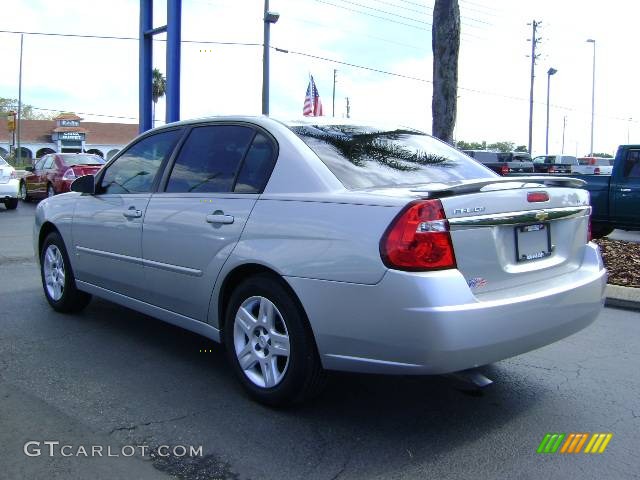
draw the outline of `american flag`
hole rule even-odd
[[[320,98],[317,88],[312,76],[310,74],[310,79],[308,87],[306,93],[303,109],[303,116],[322,116],[323,114],[322,104]]]

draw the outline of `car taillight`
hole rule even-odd
[[[12,170],[10,173],[10,179],[16,179],[18,178],[17,174],[15,170]]]
[[[380,254],[385,265],[390,268],[408,271],[420,271],[456,268],[456,262],[447,220],[440,200],[434,199],[413,202],[408,205],[403,210],[390,225],[380,241]]]
[[[600,174],[600,169],[599,167],[595,167],[594,170],[594,174]]]
[[[73,180],[77,178],[77,177],[73,169],[72,168],[68,168],[63,175],[62,179],[65,180]]]
[[[550,166],[548,170],[548,173],[556,173],[556,170],[554,166]]]
[[[509,173],[509,169],[508,165],[504,164],[501,167],[501,169],[500,174],[504,176],[508,174]]]

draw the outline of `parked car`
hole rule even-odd
[[[575,156],[561,155],[544,155],[533,158],[534,170],[535,173],[565,174],[570,174],[575,166],[578,166],[578,161]]]
[[[552,343],[590,325],[602,309],[606,275],[597,246],[588,241],[589,198],[580,179],[551,177],[502,178],[441,141],[414,130],[353,125],[281,122],[265,117],[227,117],[170,123],[139,136],[95,174],[77,178],[70,193],[43,200],[36,208],[34,242],[47,302],[59,312],[82,310],[93,294],[225,343],[229,360],[242,385],[256,399],[272,406],[306,399],[321,387],[326,370],[400,374],[442,374],[478,367]]]
[[[594,237],[601,237],[607,235],[617,228],[627,230],[640,230],[640,145],[620,145],[617,151],[611,175],[595,175],[585,176],[586,188],[590,193],[593,211],[592,216],[592,233]]]
[[[504,176],[513,173],[534,173],[534,168],[530,155],[525,152],[496,152],[480,150],[464,150],[463,152],[497,173]]]
[[[25,201],[53,196],[60,193],[68,192],[71,184],[77,177],[96,173],[106,162],[98,155],[82,153],[55,153],[45,155],[38,160],[33,167],[27,167],[29,174],[20,180],[20,198]]]
[[[613,159],[598,157],[583,157],[578,159],[579,165],[573,167],[572,172],[574,174],[594,174],[611,175],[613,167]]]
[[[7,209],[11,210],[16,208],[18,203],[18,189],[19,181],[15,169],[0,155],[0,201],[4,204]]]

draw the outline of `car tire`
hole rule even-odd
[[[5,207],[9,210],[13,210],[17,208],[18,204],[18,199],[16,198],[11,198],[6,200],[5,201]]]
[[[44,240],[40,253],[40,269],[42,284],[46,299],[53,309],[59,312],[69,313],[78,312],[85,308],[91,300],[91,295],[77,289],[69,259],[63,240],[58,232],[52,232]]]
[[[606,224],[597,222],[593,222],[591,226],[591,235],[593,239],[601,238],[606,236],[613,232],[614,228]]]
[[[239,284],[232,293],[226,310],[224,340],[228,357],[242,385],[252,398],[269,406],[280,407],[302,402],[318,394],[325,384],[326,374],[322,368],[312,332],[304,311],[282,280],[270,274],[260,274],[251,277]]]
[[[52,184],[48,184],[47,189],[47,197],[49,198],[55,196],[56,194],[55,190]]]
[[[27,203],[31,201],[31,198],[28,193],[26,181],[22,181],[20,184],[19,194],[20,198],[22,201]]]

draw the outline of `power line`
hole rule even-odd
[[[102,114],[91,113],[83,112],[73,112],[79,115],[92,116],[119,119],[136,120],[137,122],[138,118],[136,117],[131,117]],[[37,107],[30,105],[28,105],[32,110],[53,112],[60,113],[68,113],[70,110],[62,110],[47,108]],[[17,105],[9,105],[8,108],[17,108]],[[23,106],[23,110],[26,108]]]
[[[75,34],[67,34],[47,32],[34,32],[20,31],[0,30],[0,33],[16,34],[20,34],[38,36],[74,37],[79,38],[106,39],[121,40],[134,40],[138,41],[139,37],[113,36],[97,35]],[[203,44],[233,45],[236,46],[262,46],[262,43],[234,42],[213,41],[195,40],[182,40],[182,43]],[[159,41],[166,42],[166,39],[153,39]]]

